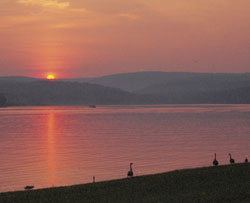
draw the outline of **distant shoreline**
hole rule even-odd
[[[97,78],[88,79],[84,78],[80,79],[61,80],[49,81],[31,78],[19,77],[0,78],[0,94],[7,99],[7,105],[14,106],[22,106],[67,105],[117,105],[121,104],[125,105],[134,104],[250,104],[250,74],[232,74],[192,73],[156,72],[141,72],[139,73],[132,73],[111,75]]]
[[[110,104],[95,104],[96,107],[101,106],[134,106],[139,105],[137,106],[150,105],[154,106],[159,105],[250,105],[250,103],[132,103],[128,104],[124,103],[116,103],[112,104],[112,103]],[[59,106],[66,106],[64,107],[71,106],[84,106],[88,107],[91,105],[87,104],[50,104],[38,105],[34,104],[34,105],[29,104],[21,105],[23,104],[18,105],[14,104],[16,105],[9,104],[11,105],[1,106],[0,107],[0,108],[17,107],[35,107],[35,106],[39,107],[43,107],[48,106],[48,107]]]
[[[198,105],[202,106],[209,105],[213,106],[222,105],[250,105],[250,103],[186,103],[166,104],[162,103],[156,104],[150,104],[144,103],[146,104],[95,104],[96,108],[106,106],[187,106]],[[85,104],[67,105],[57,104],[59,105],[16,105],[0,106],[0,110],[1,108],[16,107],[70,107],[70,106],[74,107],[85,106],[83,107],[93,108],[89,106],[91,105]]]

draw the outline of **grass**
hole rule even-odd
[[[239,164],[222,166],[182,170],[153,175],[143,176],[125,179],[89,184],[79,185],[67,187],[52,188],[29,191],[2,193],[0,193],[0,202],[3,203],[85,203],[83,202],[92,203],[97,202],[104,203],[108,202],[112,203],[137,203],[150,203],[185,202],[183,203],[194,202],[206,202],[211,203],[215,202],[224,203],[235,202],[250,203],[250,163],[246,164]]]

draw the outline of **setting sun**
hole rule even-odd
[[[47,77],[48,80],[54,80],[55,78],[55,76],[51,74],[50,73]]]

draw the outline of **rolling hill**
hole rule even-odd
[[[21,82],[19,83],[25,82],[29,82],[38,81],[42,79],[31,78],[33,77],[16,76],[3,76],[1,77],[0,78],[0,84],[3,83],[12,83]]]
[[[8,105],[79,105],[102,104],[250,104],[250,73],[240,74],[219,74],[197,73],[174,73],[152,72],[146,72],[144,73],[133,73],[113,75],[92,79],[74,79],[49,81],[23,77],[0,77],[0,94],[7,98]],[[89,83],[81,82],[85,80],[89,80]],[[94,82],[103,84],[93,84]],[[130,91],[126,91],[123,89],[129,89]]]
[[[219,88],[220,89],[225,89],[242,87],[250,85],[250,74],[248,73],[239,74],[223,73],[202,73],[180,72],[138,72],[134,73],[126,73],[110,75],[96,78],[80,78],[65,80],[63,81],[68,81],[85,82],[93,84],[97,84],[109,87],[119,88],[125,91],[138,93],[143,94],[163,94],[167,93],[172,90],[174,91],[183,89],[184,92],[188,85],[189,88],[194,88],[194,90],[210,90]]]
[[[173,81],[169,80],[164,82],[164,83],[152,85],[142,89],[139,90],[135,93],[142,94],[163,95],[167,95],[171,93],[184,94],[188,92],[197,92],[195,93],[205,92],[218,91],[227,90],[246,87],[250,86],[250,77],[248,78],[239,77],[233,76],[235,77],[213,75],[209,76],[210,75],[205,75],[201,76],[195,76],[178,80]]]
[[[70,82],[50,81],[34,81],[36,82],[16,83],[5,83],[0,85],[0,92],[4,94],[7,97],[9,105],[80,105],[87,104],[85,105],[94,104],[125,104],[136,103],[137,97],[136,95],[117,89],[113,88],[105,87],[98,85],[83,83]]]

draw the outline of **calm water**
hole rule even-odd
[[[228,164],[228,155],[230,151],[237,162],[242,162],[246,155],[250,155],[250,105],[165,105],[163,106],[101,106],[94,109],[83,106],[71,107],[17,107],[0,109],[0,192],[14,190],[21,190],[27,185],[34,185],[38,188],[77,184],[92,182],[93,175],[99,181],[126,177],[130,162],[134,163],[134,175],[139,175],[162,172],[179,169],[211,165],[215,151],[220,164]]]

